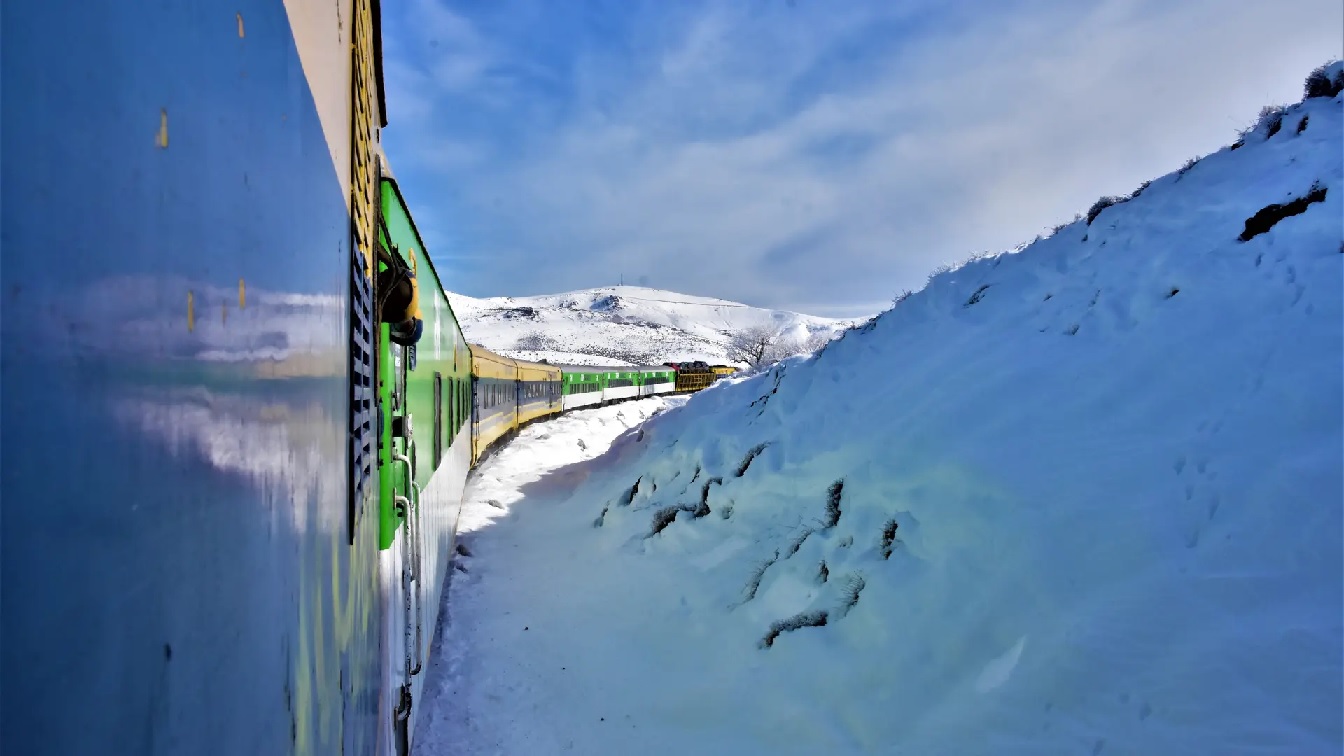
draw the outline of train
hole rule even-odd
[[[239,0],[228,7],[186,2],[132,12],[114,0],[55,0],[7,6],[0,41],[4,98],[0,278],[0,578],[1,750],[26,754],[409,754],[469,471],[521,427],[576,409],[651,395],[699,391],[727,373],[696,365],[580,366],[513,360],[468,342],[453,311],[444,277],[427,250],[381,143],[396,127],[384,97],[380,1]]]

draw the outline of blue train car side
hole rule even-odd
[[[360,215],[373,200],[372,143],[382,122],[377,85],[376,4],[363,0],[317,3],[241,0],[231,5],[54,0],[5,5],[3,31],[3,262],[0,271],[0,415],[3,419],[3,731],[4,752],[19,754],[373,754],[396,750],[384,646],[388,597],[378,575],[377,520],[351,495],[350,451],[350,273],[373,222]]]

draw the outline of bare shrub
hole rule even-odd
[[[1344,90],[1344,67],[1339,68],[1332,77],[1329,70],[1336,65],[1339,61],[1330,61],[1313,70],[1306,78],[1304,82],[1304,99],[1320,97],[1334,97]]]
[[[844,484],[843,479],[838,479],[829,487],[826,508],[826,517],[824,523],[824,527],[831,528],[836,526],[841,516],[841,503]]]
[[[1196,157],[1189,158],[1176,173],[1176,180],[1179,181],[1182,176],[1199,163],[1200,158]]]
[[[1261,109],[1254,128],[1258,130],[1263,128],[1267,138],[1274,136],[1280,129],[1282,124],[1282,120],[1286,110],[1282,105],[1266,105]]]
[[[1096,201],[1089,209],[1086,215],[1087,225],[1091,225],[1104,209],[1128,201],[1129,197],[1113,196],[1103,196]]]
[[[898,527],[898,524],[895,519],[890,519],[884,524],[881,541],[881,552],[884,559],[888,559],[893,552],[895,544],[895,538]]]
[[[756,457],[760,455],[768,445],[768,443],[762,443],[753,447],[749,450],[735,473],[735,477],[743,477]]]
[[[800,613],[787,619],[774,622],[761,642],[763,648],[771,647],[780,634],[806,627],[818,627],[827,625],[828,613],[822,609]]]
[[[861,593],[866,586],[866,582],[862,575],[858,574],[847,576],[841,598],[841,610],[844,614],[857,605]]]
[[[1272,227],[1285,218],[1304,213],[1310,204],[1324,201],[1328,190],[1314,183],[1308,193],[1287,203],[1267,205],[1245,221],[1244,230],[1238,238],[1243,242],[1269,231]]]
[[[545,351],[554,348],[555,344],[553,340],[540,331],[532,331],[525,334],[516,341],[515,349],[522,351]]]

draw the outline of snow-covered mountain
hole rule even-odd
[[[802,343],[811,333],[833,334],[851,326],[855,322],[752,307],[740,303],[633,286],[613,286],[543,296],[476,299],[452,293],[448,296],[468,340],[509,357],[569,364],[659,364],[670,361],[703,360],[714,363],[730,362],[725,350],[730,335],[748,327],[767,325],[784,330],[784,337]]]
[[[793,358],[756,377],[725,380],[619,436],[607,454],[545,474],[552,451],[586,455],[629,407],[603,409],[590,429],[537,426],[484,468],[468,493],[467,512],[504,518],[465,537],[471,553],[453,587],[451,619],[422,753],[1112,754],[1245,753],[1339,754],[1344,744],[1344,278],[1344,98],[1331,94],[1268,113],[1241,141],[1093,211],[1019,252],[982,259],[933,277],[927,287],[811,358]]]

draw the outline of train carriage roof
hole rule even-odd
[[[469,344],[472,361],[472,372],[479,378],[516,379],[518,371],[516,361],[490,351],[476,344]]]
[[[471,343],[469,347],[473,362],[473,371],[479,377],[525,380],[561,380],[561,373],[559,366],[543,363],[530,362],[507,357],[493,352],[478,344]]]
[[[550,365],[560,369],[566,373],[595,373],[618,372],[631,372],[638,369],[632,366],[577,365],[557,364]]]
[[[547,364],[534,363],[515,360],[519,373],[519,380],[541,380],[560,381],[563,373],[555,366]]]

